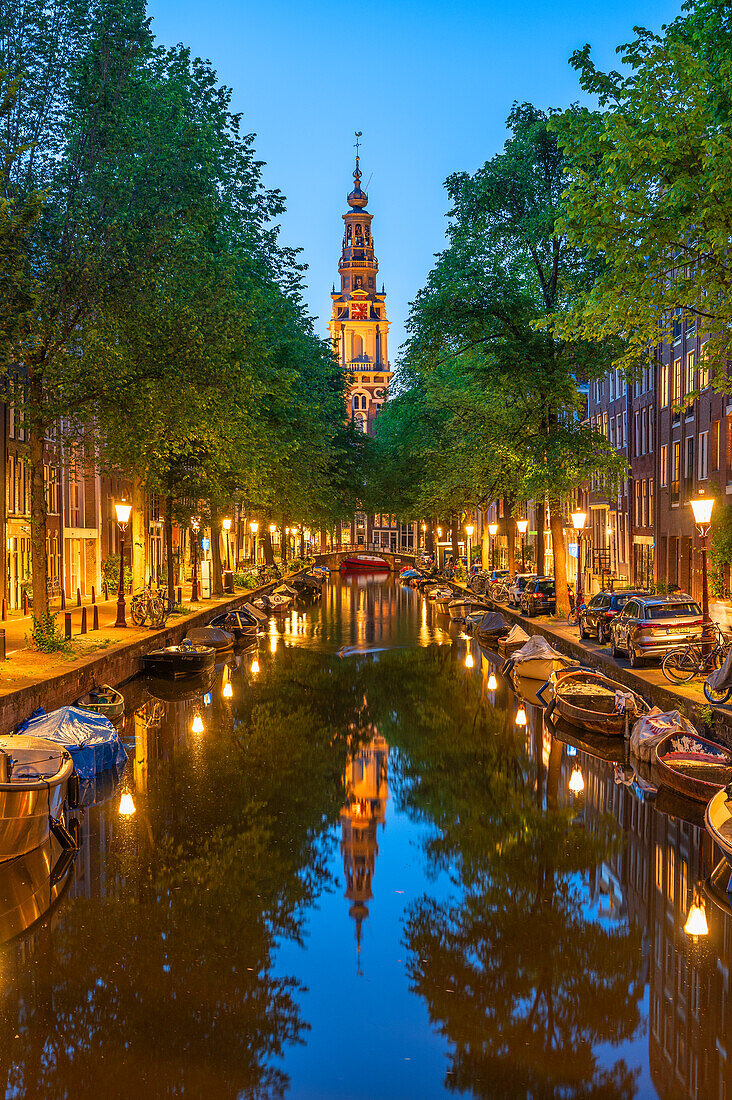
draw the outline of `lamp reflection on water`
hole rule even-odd
[[[191,731],[196,734],[204,733],[204,725],[203,720],[200,714],[196,713],[193,719],[191,727]]]
[[[487,686],[489,691],[495,691],[497,688],[497,680],[495,674],[491,672],[489,676]]]
[[[579,794],[583,792],[585,787],[584,779],[581,770],[578,765],[575,765],[571,774],[569,782],[569,789],[572,794]]]
[[[228,682],[223,685],[222,694],[224,699],[231,699],[233,696],[233,688],[231,682]]]
[[[472,653],[468,652],[465,658],[465,667],[468,669],[472,669],[474,666],[474,659]]]
[[[131,816],[137,811],[133,799],[132,794],[128,792],[124,792],[120,798],[119,813],[122,816]]]
[[[692,902],[686,922],[684,926],[684,932],[692,938],[695,943],[699,936],[706,936],[709,931],[704,900],[697,885],[694,891]]]
[[[521,705],[516,713],[515,722],[516,725],[522,727],[527,725],[527,718],[525,709],[523,705]]]
[[[251,672],[255,675],[259,673],[260,669],[259,663],[257,658],[255,657],[251,665]]]

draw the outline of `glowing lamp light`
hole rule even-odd
[[[249,526],[252,534],[256,536],[260,524],[256,521],[251,521]]]
[[[426,532],[427,526],[424,522],[421,526],[423,532]]]
[[[438,526],[437,531],[438,535],[441,539],[442,535],[442,528]]]
[[[121,795],[119,810],[119,814],[122,816],[130,816],[135,814],[136,810],[131,792],[126,792]]]
[[[471,670],[474,666],[474,659],[472,653],[467,653],[465,660],[465,667]]]
[[[191,727],[191,731],[196,734],[204,733],[204,727],[203,720],[200,714],[196,713],[193,720]]]
[[[269,529],[271,535],[272,534],[276,531],[276,525],[273,523],[269,525]]]
[[[200,520],[195,516],[191,521],[191,526],[194,532],[198,531],[200,527]]]
[[[498,524],[494,523],[488,525],[488,530],[491,537],[495,537],[498,531]]]
[[[497,690],[497,680],[495,674],[491,673],[489,676],[487,684],[488,690],[493,691]]]
[[[222,522],[223,529],[228,533],[231,528],[232,522],[230,518],[224,518]]]
[[[684,932],[695,940],[700,936],[706,936],[709,931],[704,902],[697,887],[694,892],[692,902],[686,922],[684,926]]]
[[[522,705],[516,713],[515,724],[520,727],[527,726],[527,718],[525,710]]]
[[[115,502],[115,510],[118,523],[123,526],[128,523],[132,508],[131,502]]]
[[[585,528],[587,517],[587,513],[580,511],[572,512],[571,514],[572,523],[575,530],[580,531]]]
[[[303,532],[305,540],[309,540],[311,536],[311,534],[310,530],[306,528]]]
[[[528,526],[528,519],[524,519],[520,520],[517,520],[517,527],[520,534],[523,535],[527,532]]]
[[[233,688],[232,683],[228,682],[223,685],[222,694],[224,699],[231,699],[233,696]]]
[[[579,794],[584,791],[585,784],[582,773],[578,765],[575,765],[570,777],[569,784],[569,789],[572,794]]]
[[[708,526],[711,520],[711,516],[714,504],[714,497],[702,497],[690,501],[692,509],[695,523],[699,526]]]
[[[465,528],[468,538],[471,538],[473,534],[475,529],[473,524],[468,524]]]
[[[255,657],[251,665],[251,672],[255,675],[259,673],[260,669],[259,663],[257,658]]]

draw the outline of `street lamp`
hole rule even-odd
[[[577,560],[577,581],[575,607],[578,608],[582,602],[582,597],[583,593],[582,588],[583,579],[582,568],[582,534],[586,524],[587,516],[585,512],[579,511],[571,513],[572,524],[577,534],[578,559]]]
[[[222,522],[222,527],[226,534],[227,567],[227,571],[230,571],[230,557],[229,534],[231,527],[231,518],[224,518]]]
[[[467,536],[466,547],[466,556],[468,577],[470,576],[471,562],[471,540],[475,529],[473,523],[467,524],[465,528]]]
[[[249,525],[253,539],[253,555],[254,563],[256,566],[257,560],[257,535],[259,524],[257,521],[251,521]]]
[[[193,534],[192,542],[193,546],[192,583],[191,602],[194,603],[198,601],[197,557],[198,545],[198,533],[200,526],[199,518],[195,517],[191,521],[191,527]]]
[[[423,522],[421,526],[422,527],[423,537],[423,550],[426,550],[426,535],[427,525]]]
[[[491,539],[491,568],[495,570],[495,540],[498,530],[498,523],[493,523],[488,525],[488,529]]]
[[[130,517],[132,505],[123,501],[115,503],[116,516],[120,532],[120,537],[119,541],[120,551],[119,583],[118,588],[117,613],[115,627],[126,628],[125,607],[124,572],[124,548],[126,528]]]
[[[706,656],[710,653],[712,640],[711,622],[709,611],[707,562],[707,537],[709,530],[714,502],[714,498],[701,496],[690,501],[694,517],[696,527],[700,537],[700,546],[702,558],[702,652]]]
[[[525,537],[528,527],[528,519],[517,520],[517,527],[521,537],[521,547],[522,569],[522,573],[525,573]]]

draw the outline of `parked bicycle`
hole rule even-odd
[[[274,580],[279,581],[283,579],[282,572],[276,564],[270,566],[262,565],[258,566],[258,585],[264,585]]]
[[[705,654],[701,637],[667,653],[662,662],[662,670],[669,681],[676,684],[688,683],[695,675],[706,675],[720,667],[724,661],[732,645],[732,639],[728,639],[716,624],[711,624],[712,628],[711,639]]]
[[[583,599],[578,605],[575,601],[574,595],[571,589],[569,589],[570,611],[567,617],[567,625],[571,626],[580,624],[580,618],[581,614],[586,608],[586,603]]]
[[[149,621],[149,625],[153,628],[159,628],[164,626],[173,608],[172,602],[165,593],[148,585],[133,595],[131,603],[131,618],[135,625],[142,626]]]
[[[470,579],[468,583],[470,589],[477,594],[485,594],[487,590],[488,580],[488,574],[481,569],[475,572]]]
[[[500,603],[507,603],[509,593],[508,588],[508,584],[501,580],[499,580],[490,585],[489,591],[488,593],[491,600]]]

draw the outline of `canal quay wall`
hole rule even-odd
[[[122,641],[86,657],[79,656],[71,669],[51,673],[17,687],[5,686],[0,680],[0,733],[7,733],[41,705],[47,712],[72,703],[95,686],[104,683],[118,685],[132,678],[142,670],[141,658],[151,650],[181,643],[190,628],[206,625],[213,616],[240,608],[243,604],[271,591],[281,582],[277,581],[254,589],[243,591],[228,599],[212,599],[207,606],[185,615],[175,616],[175,621],[160,629],[147,631],[130,642]],[[20,655],[17,651],[5,664],[5,668],[10,674],[15,656]],[[286,578],[286,583],[300,574],[296,573]]]
[[[562,623],[538,622],[485,597],[487,603],[512,623],[518,623],[527,633],[541,635],[556,649],[565,655],[576,659],[630,688],[664,711],[677,710],[686,716],[698,729],[723,744],[732,747],[732,708],[725,706],[710,707],[703,693],[702,681],[698,680],[689,684],[677,687],[668,682],[659,666],[650,666],[641,670],[635,670],[618,664],[612,657],[609,650],[591,642],[583,642],[569,632],[578,628]],[[452,585],[467,593],[471,592],[464,585]],[[709,722],[710,709],[713,717]]]

